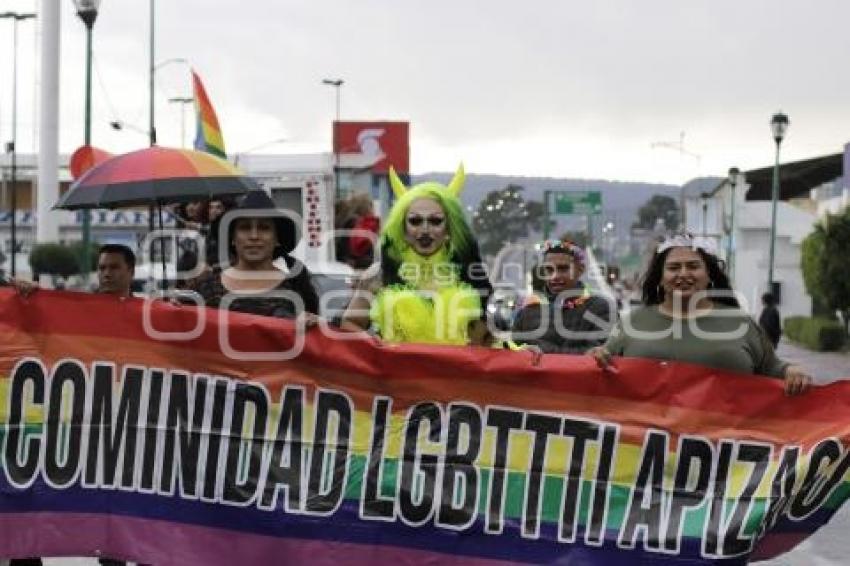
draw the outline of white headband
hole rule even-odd
[[[694,236],[688,233],[680,234],[665,238],[658,246],[655,252],[660,254],[671,248],[678,247],[685,247],[693,249],[700,249],[709,254],[715,256],[717,255],[717,245],[714,239],[704,237]]]

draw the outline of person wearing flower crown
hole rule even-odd
[[[432,181],[407,188],[391,167],[388,178],[397,200],[389,213],[380,236],[381,258],[380,273],[373,273],[361,281],[342,319],[343,327],[373,330],[387,342],[466,345],[477,341],[483,321],[484,307],[492,291],[477,243],[466,220],[458,196],[463,187],[465,175],[462,164],[447,187]]]
[[[616,305],[600,296],[591,294],[589,290],[581,281],[586,265],[586,254],[580,246],[568,240],[548,240],[542,243],[540,262],[535,269],[543,287],[540,293],[531,296],[515,316],[512,328],[513,339],[516,343],[537,346],[545,353],[583,354],[591,348],[605,342],[616,314]]]
[[[589,353],[604,370],[615,371],[614,356],[621,356],[680,361],[736,372],[765,375],[783,379],[786,393],[792,395],[802,393],[811,385],[812,379],[803,369],[783,361],[777,357],[768,337],[751,316],[742,310],[728,279],[716,254],[716,246],[713,240],[682,233],[668,238],[658,245],[643,279],[642,290],[642,306],[633,310],[621,320],[605,345],[594,348]]]

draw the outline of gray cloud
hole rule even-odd
[[[187,57],[202,75],[221,120],[229,150],[243,149],[283,135],[319,148],[329,143],[334,94],[319,81],[327,75],[346,79],[341,95],[344,119],[409,119],[412,123],[412,163],[415,170],[452,169],[459,158],[479,172],[556,175],[645,180],[681,181],[695,173],[722,173],[729,165],[760,166],[773,159],[768,124],[771,114],[782,107],[793,121],[784,149],[787,159],[838,150],[847,139],[847,74],[842,71],[850,40],[845,32],[850,6],[839,0],[803,2],[707,0],[580,1],[489,2],[360,0],[264,1],[229,2],[202,0],[158,1],[156,58]],[[110,149],[127,149],[145,143],[142,137],[108,131],[109,99],[121,118],[147,125],[147,0],[104,0],[95,31],[98,66],[108,95],[95,85],[95,140]],[[63,2],[62,147],[73,150],[81,136],[83,31],[69,2]],[[158,76],[157,110],[162,143],[179,144],[179,112],[164,101],[189,87],[182,69],[169,66]],[[676,139],[685,130],[688,149],[702,155],[701,168],[682,160],[672,151],[650,150],[650,142]],[[7,93],[1,93],[2,131],[7,131]],[[7,56],[1,57],[0,74],[7,76]],[[31,6],[33,2],[8,0],[11,5]]]

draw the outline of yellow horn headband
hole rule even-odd
[[[461,162],[458,167],[457,171],[451,181],[447,187],[450,193],[456,197],[459,196],[464,186],[465,180],[465,173],[463,163]]]
[[[402,197],[408,190],[408,189],[401,180],[398,176],[394,168],[395,167],[390,166],[389,172],[389,176],[390,184],[394,194],[397,199]]]
[[[463,163],[460,163],[456,172],[446,189],[453,196],[458,197],[463,189],[465,181],[465,173]],[[409,189],[404,184],[397,174],[393,167],[391,166],[388,173],[390,184],[394,194],[397,199],[402,197]]]

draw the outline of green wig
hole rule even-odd
[[[445,186],[435,182],[425,182],[408,189],[399,178],[392,167],[389,172],[390,183],[397,200],[388,215],[382,235],[382,247],[396,262],[402,262],[402,253],[410,246],[405,239],[405,221],[407,212],[411,204],[417,199],[426,198],[436,201],[446,214],[449,239],[447,243],[449,256],[463,256],[468,255],[472,239],[471,231],[467,222],[458,196],[463,186],[465,175],[461,164],[457,172],[449,185]]]
[[[465,178],[464,170],[461,164],[448,186],[433,182],[422,183],[408,189],[391,167],[389,171],[390,184],[397,199],[389,213],[381,237],[383,279],[385,284],[399,283],[398,270],[403,260],[403,255],[410,247],[405,238],[405,222],[408,209],[415,200],[422,198],[432,199],[440,205],[446,215],[448,231],[447,252],[451,261],[459,267],[461,279],[469,283],[474,287],[492,292],[478,246],[465,216],[462,205],[458,197],[463,187]]]

